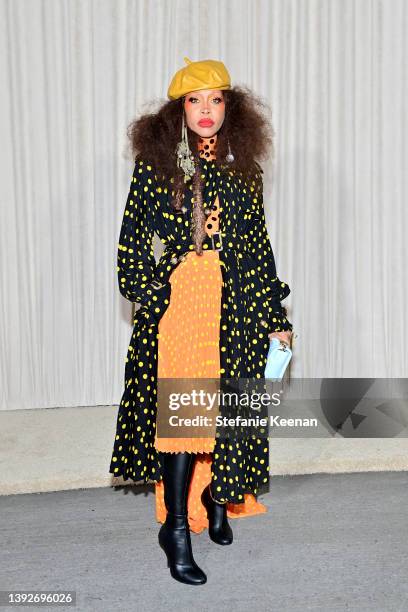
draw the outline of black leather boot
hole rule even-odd
[[[209,526],[208,530],[211,540],[221,545],[227,545],[232,543],[233,539],[233,532],[228,522],[227,513],[227,503],[221,503],[214,501],[210,487],[211,487],[211,482],[204,490],[201,496],[201,499],[203,504],[207,510],[207,515],[209,522]]]
[[[166,520],[160,529],[158,537],[160,545],[166,554],[171,575],[175,579],[186,584],[197,585],[206,583],[207,579],[206,575],[195,562],[193,557],[187,511],[187,502],[188,490],[193,464],[193,455],[189,453],[174,453],[166,452],[161,454],[163,467],[164,499],[167,512]]]

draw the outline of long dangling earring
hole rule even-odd
[[[230,146],[229,138],[227,139],[228,145],[228,153],[225,158],[228,163],[232,163],[233,162],[235,158],[233,154],[232,153]]]
[[[191,234],[195,247],[196,254],[200,256],[203,252],[202,244],[206,236],[205,224],[207,219],[203,205],[203,199],[201,174],[198,168],[198,172],[193,176],[193,191],[194,199],[192,215]]]
[[[178,167],[181,167],[184,173],[184,183],[190,180],[194,174],[195,170],[194,158],[189,147],[187,132],[187,128],[185,124],[184,115],[184,110],[183,108],[182,121],[182,137],[181,141],[177,145],[176,149],[177,159],[177,163]]]

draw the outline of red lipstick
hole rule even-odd
[[[210,126],[214,125],[214,121],[213,121],[210,119],[201,119],[198,123],[200,126],[205,127],[210,127]]]

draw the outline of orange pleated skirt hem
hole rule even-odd
[[[155,437],[155,447],[158,451],[174,453],[182,452],[195,453],[209,453],[213,452],[215,445],[215,441],[213,437],[212,439],[206,438],[161,438]]]

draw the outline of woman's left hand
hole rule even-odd
[[[271,341],[273,337],[277,337],[280,340],[286,343],[290,347],[291,342],[291,338],[293,333],[290,329],[285,331],[273,332],[269,334],[269,338]]]

